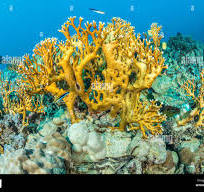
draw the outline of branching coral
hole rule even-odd
[[[17,113],[20,114],[22,114],[23,119],[22,121],[23,125],[28,125],[28,120],[26,123],[26,112],[31,111],[29,112],[33,112],[42,113],[43,111],[42,97],[40,96],[32,96],[26,93],[26,91],[24,83],[22,81],[16,80],[16,82],[12,82],[4,79],[0,73],[0,85],[1,91],[0,91],[3,101],[3,111],[8,114],[13,114],[13,115]]]
[[[164,59],[159,48],[161,38],[160,33],[161,28],[156,24],[152,24],[151,29],[152,36],[142,39],[140,33],[135,37],[134,28],[130,24],[119,18],[113,18],[111,23],[106,26],[100,22],[98,26],[94,20],[92,23],[87,22],[82,28],[82,18],[79,19],[79,24],[75,25],[75,18],[69,18],[60,31],[66,36],[66,41],[58,43],[56,39],[46,39],[36,46],[33,57],[27,56],[24,63],[18,67],[17,72],[22,75],[22,81],[25,85],[25,89],[24,93],[31,96],[38,94],[50,93],[58,97],[68,92],[70,93],[63,99],[70,113],[73,123],[78,121],[74,111],[74,104],[78,96],[87,105],[89,112],[105,111],[110,110],[110,113],[113,117],[120,113],[121,121],[118,129],[124,131],[129,124],[132,129],[141,129],[145,138],[146,136],[145,129],[150,130],[152,134],[162,133],[161,122],[165,120],[165,116],[161,115],[159,112],[161,106],[157,106],[155,101],[149,103],[140,101],[140,91],[150,88],[154,80],[161,72],[164,67]],[[57,83],[62,80],[67,83],[67,90],[61,88]],[[71,26],[77,33],[71,37],[70,30]],[[90,83],[88,87],[84,86],[87,79]],[[104,68],[101,72],[99,68],[106,63]],[[95,83],[102,86],[98,88],[93,86]],[[134,121],[138,126],[133,125]],[[136,79],[131,79],[132,75]]]
[[[122,20],[118,19],[113,19],[113,23],[108,26],[107,29],[112,36],[112,39],[104,43],[102,48],[107,62],[107,69],[103,71],[106,83],[112,83],[114,91],[111,94],[106,92],[104,95],[109,103],[111,100],[112,107],[111,114],[114,116],[121,109],[121,120],[119,129],[124,130],[127,124],[130,124],[131,130],[136,129],[141,129],[143,133],[144,137],[146,137],[145,128],[151,130],[152,134],[161,133],[160,123],[165,120],[165,116],[159,115],[159,108],[154,102],[148,107],[147,103],[141,104],[140,97],[140,92],[145,89],[150,88],[154,80],[161,72],[164,67],[164,59],[160,50],[159,51],[160,38],[159,33],[161,28],[155,24],[151,25],[151,29],[153,36],[148,39],[141,40],[141,35],[139,34],[136,38],[134,32],[134,28]],[[132,84],[129,77],[132,73],[136,74],[136,79]],[[132,127],[133,118],[138,123],[138,127]]]
[[[141,129],[142,132],[144,137],[146,137],[145,128],[149,129],[152,134],[154,135],[158,133],[161,134],[162,132],[162,128],[161,123],[166,119],[162,115],[158,113],[161,107],[156,105],[156,101],[151,101],[150,105],[148,105],[148,103],[146,101],[142,103],[139,99],[135,100],[136,104],[135,102],[134,108],[131,115],[133,116],[129,116],[128,123],[130,123],[131,128],[128,130],[134,130]],[[134,125],[137,124],[136,126]]]
[[[190,113],[188,117],[178,121],[178,125],[184,125],[189,122],[193,120],[194,120],[195,117],[198,116],[198,120],[195,124],[196,127],[204,127],[204,70],[202,70],[200,77],[201,81],[201,85],[200,89],[199,94],[200,95],[196,96],[196,87],[194,81],[192,81],[188,80],[188,81],[184,83],[183,87],[187,94],[188,94],[187,96],[191,97],[195,103],[196,105],[196,106]]]
[[[4,78],[2,73],[0,71],[0,92],[3,102],[4,111],[5,113],[9,113],[9,109],[11,108],[11,101],[9,95],[13,92],[12,88],[13,90],[11,82],[7,80]],[[3,111],[0,112],[3,113]]]

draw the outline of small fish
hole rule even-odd
[[[89,8],[89,10],[99,14],[103,14],[104,16],[105,12],[91,8]]]
[[[165,50],[166,50],[167,46],[167,43],[166,42],[162,42],[162,49]]]
[[[54,101],[56,103],[60,101],[70,93],[68,92],[65,93],[59,97]]]
[[[152,36],[152,30],[148,30],[148,35],[151,36]]]

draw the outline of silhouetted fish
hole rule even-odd
[[[91,8],[88,9],[91,10],[93,12],[100,14],[105,14],[105,12]]]

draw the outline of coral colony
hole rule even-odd
[[[204,118],[204,72],[202,59],[190,60],[186,61],[185,58],[203,58],[203,45],[199,45],[195,42],[179,33],[167,42],[162,42],[163,35],[161,26],[154,22],[146,34],[136,34],[133,25],[120,18],[113,18],[111,22],[106,25],[100,22],[84,22],[82,18],[70,17],[59,31],[65,36],[65,41],[59,41],[55,38],[48,38],[37,44],[33,51],[33,56],[25,55],[24,59],[19,61],[20,64],[10,66],[10,73],[6,76],[1,72],[0,91],[1,95],[0,110],[0,141],[0,173],[39,174],[65,174],[69,173],[104,174],[121,174],[164,173],[169,174],[178,173],[204,173],[203,141],[198,139],[203,136]],[[72,36],[70,30],[75,30]]]
[[[140,94],[142,90],[150,88],[154,80],[161,72],[165,68],[161,50],[159,48],[161,38],[159,34],[161,29],[157,24],[151,25],[152,37],[141,40],[140,34],[134,35],[134,28],[128,23],[118,18],[114,18],[111,23],[106,27],[100,22],[98,27],[96,22],[90,23],[87,22],[85,28],[82,27],[82,18],[79,19],[79,24],[77,27],[74,23],[75,18],[69,18],[60,31],[66,36],[66,41],[58,43],[56,39],[47,39],[38,44],[34,50],[34,57],[26,56],[24,64],[18,66],[17,73],[22,75],[18,89],[19,100],[13,110],[9,107],[10,103],[5,101],[5,109],[23,114],[23,123],[25,123],[26,115],[26,111],[39,112],[44,108],[39,102],[33,100],[39,95],[50,93],[55,96],[59,97],[68,91],[70,93],[63,99],[71,116],[72,124],[79,121],[75,114],[74,106],[77,96],[87,105],[89,111],[105,111],[110,110],[111,117],[115,117],[119,111],[121,119],[119,127],[112,127],[118,130],[125,131],[127,125],[130,125],[129,130],[135,130],[140,129],[146,138],[145,128],[150,130],[152,134],[162,133],[161,123],[165,120],[165,116],[159,113],[161,106],[156,104],[156,101],[140,101]],[[65,80],[68,87],[67,91],[57,85],[57,82]],[[82,73],[86,71],[84,78],[89,80],[92,85],[86,89]],[[70,36],[69,27],[73,27],[76,32],[76,36]],[[99,68],[106,61],[106,67],[101,73],[97,73]],[[100,84],[112,86],[111,89],[104,88],[98,89]],[[138,78],[133,81],[130,77],[134,73]],[[4,97],[6,101],[9,93],[8,91]],[[89,43],[89,35],[93,40]],[[40,64],[38,60],[43,60]],[[139,126],[134,126],[135,122]],[[93,93],[93,98],[90,97]]]

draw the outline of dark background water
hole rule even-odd
[[[91,21],[93,20],[98,21],[109,22],[112,17],[120,17],[129,21],[136,27],[136,32],[143,32],[148,30],[152,22],[156,22],[162,25],[165,38],[164,40],[167,40],[169,36],[173,36],[178,32],[192,36],[194,40],[204,41],[204,0],[100,0],[102,1],[94,0],[37,0],[0,0],[0,21],[1,25],[0,30],[0,55],[5,56],[7,55],[15,57],[24,55],[26,53],[32,53],[35,44],[47,37],[56,37],[60,39],[64,39],[63,35],[57,31],[70,15],[71,16],[82,16],[86,20]],[[90,11],[89,8],[94,8],[106,12],[105,16]]]

